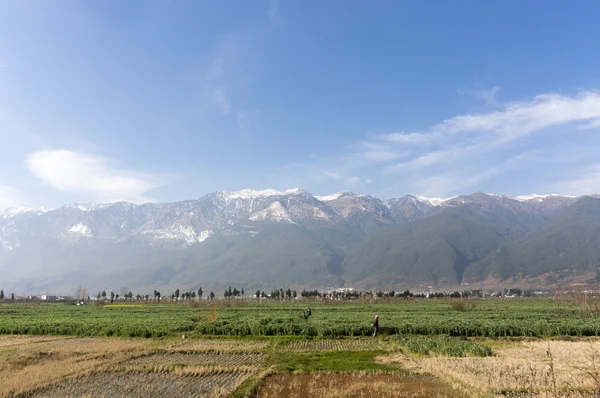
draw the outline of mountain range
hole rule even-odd
[[[515,286],[545,287],[568,282],[595,282],[600,264],[600,195],[577,197],[561,195],[514,196],[477,193],[442,199],[408,195],[388,200],[350,192],[342,192],[326,196],[315,196],[301,189],[282,191],[249,189],[237,192],[214,192],[199,199],[170,203],[150,203],[139,205],[128,203],[71,204],[55,209],[13,208],[0,212],[0,286],[7,290],[26,293],[71,292],[80,284],[92,291],[105,289],[116,291],[166,289],[222,289],[229,286],[266,290],[286,286],[299,288],[352,287],[364,289],[399,289],[453,288],[459,286]]]

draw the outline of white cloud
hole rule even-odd
[[[145,193],[159,186],[159,182],[157,178],[144,173],[137,172],[119,167],[115,162],[107,158],[92,154],[63,150],[45,150],[33,153],[27,157],[25,162],[28,169],[39,178],[60,191],[77,193],[88,197],[94,201],[110,202],[123,200],[138,203],[153,201]]]
[[[230,103],[225,89],[224,87],[218,87],[213,90],[213,98],[215,103],[220,110],[222,115],[225,115],[229,113],[231,109]]]
[[[590,122],[579,126],[579,129],[582,130],[592,129],[599,128],[600,126],[600,117],[599,119],[595,119],[591,121]]]
[[[284,20],[283,19],[280,13],[279,6],[279,0],[269,0],[269,4],[268,13],[269,18],[272,23],[280,23]]]
[[[583,91],[572,95],[550,93],[536,96],[530,100],[498,104],[495,111],[454,116],[435,124],[421,131],[409,130],[383,134],[370,134],[365,140],[345,144],[346,150],[334,155],[323,157],[313,156],[309,161],[295,165],[296,178],[302,186],[324,186],[328,183],[324,178],[323,170],[328,170],[330,185],[335,186],[337,180],[341,186],[343,176],[370,175],[377,173],[381,175],[371,187],[380,195],[412,193],[436,196],[454,194],[462,189],[478,189],[486,182],[508,178],[505,174],[522,170],[524,178],[532,178],[537,167],[543,168],[546,181],[534,180],[530,189],[546,188],[550,178],[559,178],[556,174],[548,173],[548,168],[567,161],[579,166],[599,161],[594,149],[600,140],[595,131],[583,132],[582,129],[592,129],[600,127],[600,93],[596,91]],[[581,186],[594,180],[594,175],[573,184]],[[563,159],[550,164],[544,160],[548,156]],[[522,186],[521,176],[516,174],[516,181]],[[502,187],[503,192],[510,191],[510,187]],[[524,152],[527,156],[516,155]],[[331,173],[341,177],[336,179]]]
[[[11,187],[0,185],[0,211],[12,207],[17,207],[22,206],[26,203],[20,190]]]
[[[396,159],[402,155],[400,154],[389,151],[366,151],[362,154],[365,159],[370,161],[377,162],[385,162]]]
[[[447,119],[431,127],[427,132],[404,134],[400,133],[384,134],[377,137],[395,144],[435,145],[443,149],[428,149],[409,161],[386,167],[386,171],[401,170],[412,167],[421,168],[451,162],[466,154],[483,153],[528,135],[565,124],[583,122],[600,118],[600,94],[596,92],[583,92],[576,96],[570,97],[557,94],[547,94],[539,95],[529,102],[518,102],[507,104],[503,110],[487,113],[471,115],[462,115]]]
[[[350,184],[355,184],[360,182],[361,180],[360,178],[355,176],[347,177],[344,176],[334,172],[325,171],[323,174],[329,178],[332,179],[341,181]]]
[[[489,89],[458,89],[457,94],[471,96],[484,102],[488,105],[493,105],[497,104],[495,97],[498,92],[503,88],[499,86],[496,86]]]

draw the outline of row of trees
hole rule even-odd
[[[0,290],[0,301],[4,301],[5,297],[5,294],[3,290]],[[15,297],[14,293],[11,293],[10,300],[12,302],[14,302],[15,301]]]
[[[176,289],[171,295],[171,301],[189,301],[198,299],[201,300],[204,292],[201,287],[196,291],[190,291],[181,293],[180,289]],[[99,291],[97,295],[97,301],[106,301],[110,300],[110,304],[121,298],[125,300],[132,301],[134,300],[134,294],[130,291],[122,296],[111,291],[108,295],[106,291]],[[148,302],[152,299],[156,303],[160,302],[163,296],[160,291],[154,289],[152,297],[148,294],[142,295],[139,294],[135,295],[135,301],[141,301]],[[213,300],[215,296],[215,292],[210,292],[208,299]]]
[[[291,300],[292,298],[297,299],[297,294],[296,290],[292,290],[288,288],[285,292],[282,288],[278,290],[274,290],[269,294],[263,291],[257,290],[255,296],[257,299],[262,298],[268,298],[282,300],[286,299]]]

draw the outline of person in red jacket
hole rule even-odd
[[[374,319],[373,326],[374,331],[373,336],[375,337],[379,331],[379,315],[376,315]]]

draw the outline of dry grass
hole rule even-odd
[[[44,340],[34,338],[29,339],[17,339],[13,336],[0,337],[0,396],[4,396],[24,392],[33,388],[39,387],[63,377],[80,374],[109,364],[113,364],[150,350],[154,343],[148,340],[106,339],[101,338],[89,339],[68,338],[64,339],[55,338]],[[21,344],[14,344],[19,340]]]
[[[283,397],[320,397],[324,398],[353,397],[372,397],[427,398],[460,397],[447,386],[430,377],[424,376],[403,376],[376,374],[362,372],[351,374],[333,374],[329,373],[311,374],[281,374],[272,376],[265,380],[259,394],[260,398]]]
[[[600,341],[595,340],[573,342],[561,341],[549,341],[525,342],[512,346],[496,349],[496,357],[476,358],[471,357],[463,358],[431,357],[416,358],[402,354],[380,358],[381,362],[395,362],[409,369],[430,373],[461,387],[464,393],[469,391],[469,395],[478,396],[482,393],[502,396],[508,393],[515,394],[519,392],[528,396],[547,397],[596,397],[600,389]]]
[[[74,338],[44,337],[0,336],[0,397],[22,394],[37,396],[124,396],[132,394],[138,396],[227,396],[236,389],[246,380],[257,373],[264,356],[259,350],[267,346],[267,342],[253,342],[218,340],[185,341],[172,344],[174,350],[167,350],[163,347],[169,343],[154,340],[111,338]]]
[[[83,396],[116,396],[163,397],[167,396],[204,397],[223,397],[227,396],[237,389],[242,383],[255,373],[254,369],[242,369],[237,371],[203,368],[205,369],[188,369],[177,372],[142,372],[138,371],[98,372],[93,372],[82,377],[62,381],[33,392],[32,397]]]
[[[268,346],[268,341],[254,341],[232,340],[207,340],[201,339],[199,340],[184,340],[169,346],[169,350],[176,351],[216,352],[255,352],[260,351]]]
[[[150,368],[161,365],[169,365],[178,367],[191,366],[228,366],[232,367],[241,366],[259,366],[264,357],[262,354],[254,353],[247,354],[245,353],[206,353],[168,352],[149,355],[147,355],[127,361],[124,365],[145,368]]]

